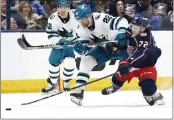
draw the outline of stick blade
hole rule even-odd
[[[22,40],[24,44],[28,47],[32,47],[27,41],[23,33],[22,35]]]
[[[18,44],[22,49],[27,50],[27,46],[24,44],[22,39],[20,38],[17,39]]]

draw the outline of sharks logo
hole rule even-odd
[[[63,27],[62,26],[63,31],[59,30],[58,29],[58,34],[63,37],[73,37],[73,33],[72,35],[73,31],[72,29],[70,32],[68,31]]]
[[[105,42],[108,41],[106,37],[107,36],[102,35],[98,37],[92,34],[90,35],[94,38],[88,37],[95,43]]]
[[[100,14],[96,16],[95,19],[98,20],[100,18]]]

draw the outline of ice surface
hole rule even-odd
[[[144,99],[141,92],[139,91],[120,91],[114,94],[108,96],[104,96],[99,92],[85,92],[84,97],[83,104],[82,106],[78,106],[70,101],[69,93],[64,93],[45,100],[39,101],[39,102],[28,105],[22,106],[21,103],[29,102],[43,97],[45,96],[38,93],[32,94],[31,93],[27,94],[2,94],[1,97],[1,117],[4,118],[162,118],[172,118],[172,90],[163,90],[161,92],[164,97],[165,102],[166,104],[162,106],[149,106]],[[11,112],[4,110],[7,108],[12,108]]]

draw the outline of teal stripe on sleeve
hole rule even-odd
[[[50,39],[54,37],[59,37],[59,35],[48,35],[48,39]]]

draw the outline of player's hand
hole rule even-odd
[[[121,46],[123,46],[127,45],[127,37],[126,33],[118,33],[117,37],[116,35],[116,40],[118,40],[118,44]]]
[[[73,44],[71,40],[61,39],[59,41],[60,46],[61,45],[72,45]]]
[[[117,51],[120,47],[116,42],[110,42],[106,44],[106,49],[109,53],[113,53]]]
[[[121,76],[125,75],[129,73],[129,70],[130,66],[128,61],[126,60],[122,60],[119,62],[118,71],[119,72]]]
[[[81,55],[84,55],[87,51],[87,47],[83,45],[80,41],[77,41],[74,47],[74,50]]]

